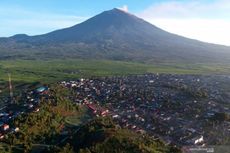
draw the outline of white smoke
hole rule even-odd
[[[122,5],[124,6],[117,8],[125,12],[128,12],[128,6],[126,5]]]

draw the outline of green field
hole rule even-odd
[[[50,61],[40,60],[6,60],[4,61],[0,61],[0,83],[2,84],[8,80],[7,73],[10,72],[12,76],[12,80],[15,82],[21,82],[30,83],[35,82],[48,83],[55,82],[61,80],[65,80],[77,78],[82,77],[101,76],[124,75],[134,74],[153,73],[164,73],[187,74],[225,74],[230,73],[230,65],[221,65],[216,63],[207,65],[199,64],[184,64],[166,63],[158,64],[160,63],[150,65],[146,64],[129,62],[99,60],[48,60]]]
[[[96,116],[93,116],[91,112],[90,112],[86,106],[82,106],[80,110],[77,114],[72,115],[65,118],[65,121],[68,126],[79,126],[87,122],[88,122],[94,118]]]

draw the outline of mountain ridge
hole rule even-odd
[[[15,35],[8,38],[0,38],[0,53],[5,53],[9,59],[18,57],[29,58],[38,58],[42,59],[47,58],[92,58],[101,59],[124,60],[129,60],[141,62],[147,62],[149,63],[161,61],[184,62],[219,62],[221,63],[230,61],[230,47],[226,46],[207,43],[192,39],[187,38],[167,32],[153,25],[142,19],[118,9],[113,9],[101,13],[81,23],[68,28],[53,31],[42,35],[30,36],[23,34]],[[0,55],[1,60],[5,57]]]

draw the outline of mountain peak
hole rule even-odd
[[[221,46],[212,45],[200,42],[169,33],[149,23],[144,20],[115,7],[114,9],[103,12],[81,23],[68,28],[58,30],[45,34],[31,37],[24,35],[16,35],[7,40],[5,39],[1,41],[4,47],[8,45],[11,50],[21,54],[24,50],[24,54],[28,54],[27,50],[29,45],[37,54],[37,51],[46,53],[44,50],[48,50],[47,54],[48,54],[52,57],[57,56],[61,58],[63,54],[67,57],[98,58],[122,60],[145,61],[159,61],[163,60],[175,62],[186,60],[191,62],[196,61],[202,62],[205,60],[208,62],[230,61],[229,48]],[[222,56],[216,55],[222,52]],[[0,51],[1,49],[1,43],[0,45]],[[15,46],[15,49],[11,46]],[[19,49],[22,52],[18,52]]]
[[[14,38],[24,38],[29,36],[25,34],[17,34],[11,37]]]
[[[127,13],[128,12],[124,10],[119,8],[114,8],[110,11],[119,12]]]
[[[115,17],[114,16],[118,17],[122,16],[131,17],[136,17],[136,16],[120,8],[113,8],[113,9],[105,11],[98,15],[102,15],[100,14],[105,15],[106,14],[107,15],[111,15],[111,17]]]
[[[29,36],[25,34],[17,34],[15,35],[9,38],[12,38],[10,39],[20,40],[24,40],[28,38],[29,38]]]

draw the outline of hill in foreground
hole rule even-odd
[[[101,118],[94,120],[81,127],[79,131],[70,139],[68,144],[61,150],[64,152],[68,152],[93,153],[152,153],[156,152],[161,153],[177,153],[182,152],[177,148],[172,146],[168,146],[164,143],[159,140],[154,140],[146,135],[143,135],[132,132],[130,130],[122,129],[118,127],[108,118]]]
[[[11,153],[31,152],[34,153],[87,153],[123,153],[136,152],[141,153],[158,151],[160,153],[179,152],[180,150],[171,146],[169,146],[159,140],[154,140],[147,136],[132,132],[126,129],[122,129],[117,125],[108,117],[97,117],[84,106],[75,105],[72,100],[72,93],[64,87],[53,85],[50,89],[46,88],[37,89],[36,91],[43,89],[45,92],[41,94],[29,91],[27,93],[23,93],[24,96],[19,96],[15,104],[11,104],[3,111],[11,112],[12,120],[9,121],[10,128],[17,127],[17,131],[8,130],[1,134],[0,152]],[[29,96],[29,100],[39,97],[33,104],[28,104],[25,99]],[[74,118],[76,120],[69,120]],[[13,114],[19,114],[17,115],[12,115]]]

